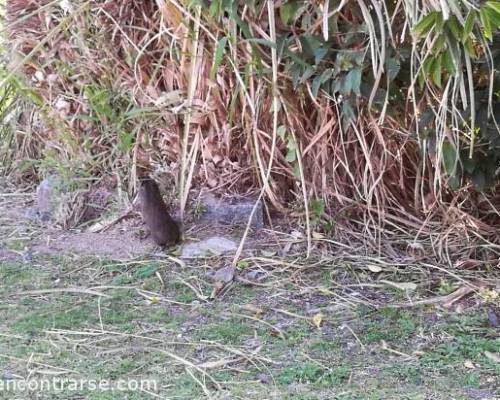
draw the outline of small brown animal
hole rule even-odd
[[[160,193],[158,186],[154,180],[147,178],[142,180],[139,192],[143,219],[150,231],[151,236],[157,245],[164,246],[176,243],[180,240],[181,236],[180,230],[177,224],[170,215]]]

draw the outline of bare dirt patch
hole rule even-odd
[[[151,252],[154,246],[148,240],[139,238],[142,230],[140,217],[133,217],[129,220],[118,224],[108,231],[95,233],[76,230],[62,230],[55,226],[38,221],[30,217],[30,208],[33,204],[33,193],[1,193],[0,198],[0,210],[3,241],[0,257],[12,257],[17,254],[11,249],[41,253],[56,254],[68,252],[75,252],[95,256],[100,256],[115,259],[131,259]]]
[[[133,212],[119,222],[110,226],[106,231],[92,232],[85,229],[72,229],[64,230],[59,227],[33,217],[34,192],[18,192],[2,188],[0,194],[0,232],[4,239],[0,245],[0,258],[11,259],[17,259],[21,255],[13,251],[47,254],[75,253],[118,260],[129,260],[161,251],[145,234],[145,227],[139,214]],[[190,221],[184,230],[185,243],[195,241],[215,235],[221,235],[230,238],[238,243],[242,235],[242,229],[228,226],[209,224],[200,224],[195,221]],[[271,234],[266,234],[260,229],[258,234],[248,238],[246,247],[252,250],[263,246],[267,247],[278,244]],[[175,248],[166,250],[176,252]]]

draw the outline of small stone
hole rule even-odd
[[[7,370],[4,370],[1,375],[1,379],[5,381],[11,380],[14,379],[14,376],[11,371]]]
[[[269,384],[270,383],[270,379],[269,375],[262,373],[261,373],[257,375],[257,380],[261,383],[265,384]]]
[[[41,71],[36,71],[34,75],[35,79],[39,82],[43,82],[45,78],[44,73]]]
[[[500,325],[499,318],[495,312],[491,308],[487,310],[487,314],[489,323],[490,326],[495,328],[499,326]]]
[[[232,266],[226,266],[216,271],[213,278],[215,281],[224,283],[225,284],[230,282],[233,281],[235,272],[235,268]]]
[[[256,281],[261,273],[259,272],[261,271],[249,271],[245,273],[244,276],[245,279],[251,281]]]
[[[28,250],[29,251],[24,252],[22,258],[24,263],[29,263],[33,262],[33,254],[32,252]]]
[[[230,252],[236,251],[237,247],[236,243],[232,240],[222,237],[214,236],[199,242],[189,243],[185,244],[182,248],[181,257],[191,258],[192,257],[201,257],[213,255],[221,255]]]

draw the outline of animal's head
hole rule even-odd
[[[141,180],[140,193],[142,196],[155,193],[159,193],[159,189],[157,184],[153,179],[149,178],[145,178]]]

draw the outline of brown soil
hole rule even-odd
[[[30,216],[30,211],[34,206],[34,193],[15,192],[11,189],[0,188],[0,234],[3,238],[0,242],[0,260],[16,260],[27,254],[51,254],[76,253],[118,260],[128,260],[161,251],[145,233],[146,229],[139,214],[134,212],[119,222],[110,226],[105,232],[92,232],[85,228],[80,228],[64,230],[48,222],[42,222]],[[242,234],[241,229],[225,226],[202,225],[191,221],[184,229],[184,238],[190,241],[217,235],[233,238],[237,243]],[[272,241],[269,234],[260,233],[247,239],[246,248],[256,249],[262,241],[268,248]],[[170,250],[175,251],[175,247]]]

